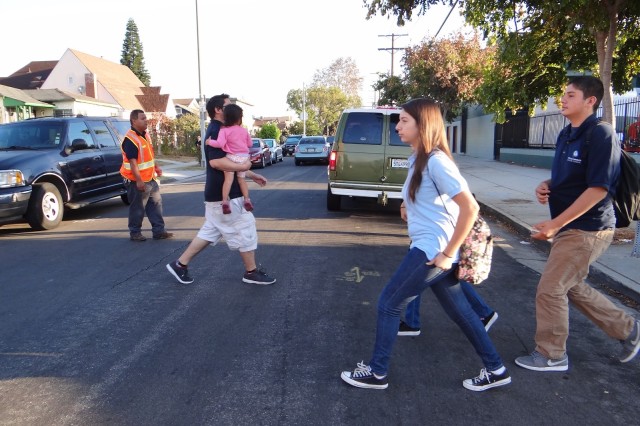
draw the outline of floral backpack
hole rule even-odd
[[[460,259],[457,272],[457,277],[461,280],[477,285],[488,278],[491,267],[493,248],[493,237],[489,226],[482,217],[478,215],[469,234],[461,245],[459,255]]]

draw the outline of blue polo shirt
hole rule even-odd
[[[551,217],[555,218],[568,208],[585,190],[591,187],[602,187],[609,191],[608,195],[583,215],[566,225],[562,230],[569,229],[577,229],[587,231],[594,231],[615,228],[615,216],[611,199],[611,195],[615,188],[620,172],[620,145],[616,135],[611,126],[596,126],[600,119],[593,115],[588,118],[576,129],[569,126],[562,130],[557,139],[556,148],[551,177],[549,203]],[[585,148],[586,136],[590,127],[593,127],[588,147]]]

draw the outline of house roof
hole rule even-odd
[[[38,100],[46,102],[69,101],[76,101],[101,105],[113,106],[117,106],[117,104],[99,100],[91,97],[58,89],[37,89],[33,90],[24,90],[24,93]]]
[[[29,106],[33,106],[47,108],[52,108],[55,106],[42,102],[37,99],[30,96],[23,91],[9,86],[0,85],[0,97],[5,98],[3,102],[5,106],[25,105]],[[17,102],[7,102],[7,99],[11,99]]]
[[[95,76],[97,80],[111,95],[116,101],[120,105],[126,110],[141,109],[142,105],[138,97],[143,94],[142,88],[144,85],[132,71],[126,66],[87,54],[73,49],[69,49],[88,70]],[[161,109],[158,111],[163,111],[166,109]]]
[[[33,61],[7,77],[0,78],[0,83],[4,85],[20,89],[35,89],[41,87],[57,63],[59,61]]]
[[[186,105],[187,106],[191,104],[191,103],[195,101],[197,104],[197,99],[193,98],[183,98],[179,99],[173,99],[174,104],[184,106]]]
[[[53,59],[52,61],[32,61],[18,70],[13,73],[8,77],[12,77],[32,73],[37,73],[41,71],[51,71],[56,65],[58,61]]]

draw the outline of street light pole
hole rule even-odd
[[[205,121],[205,98],[202,92],[201,75],[200,48],[199,39],[199,28],[198,5],[198,0],[195,0],[196,21],[197,43],[198,76],[199,94],[199,104],[200,122],[200,126],[201,148],[200,146],[201,154],[201,166],[205,167]]]

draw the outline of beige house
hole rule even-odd
[[[40,89],[58,89],[64,92],[86,96],[106,104],[117,104],[120,109],[120,116],[127,118],[129,112],[135,109],[143,109],[145,112],[163,114],[171,118],[175,117],[175,108],[168,95],[160,94],[160,87],[146,87],[128,67],[72,49],[68,49],[59,60],[42,85]]]

